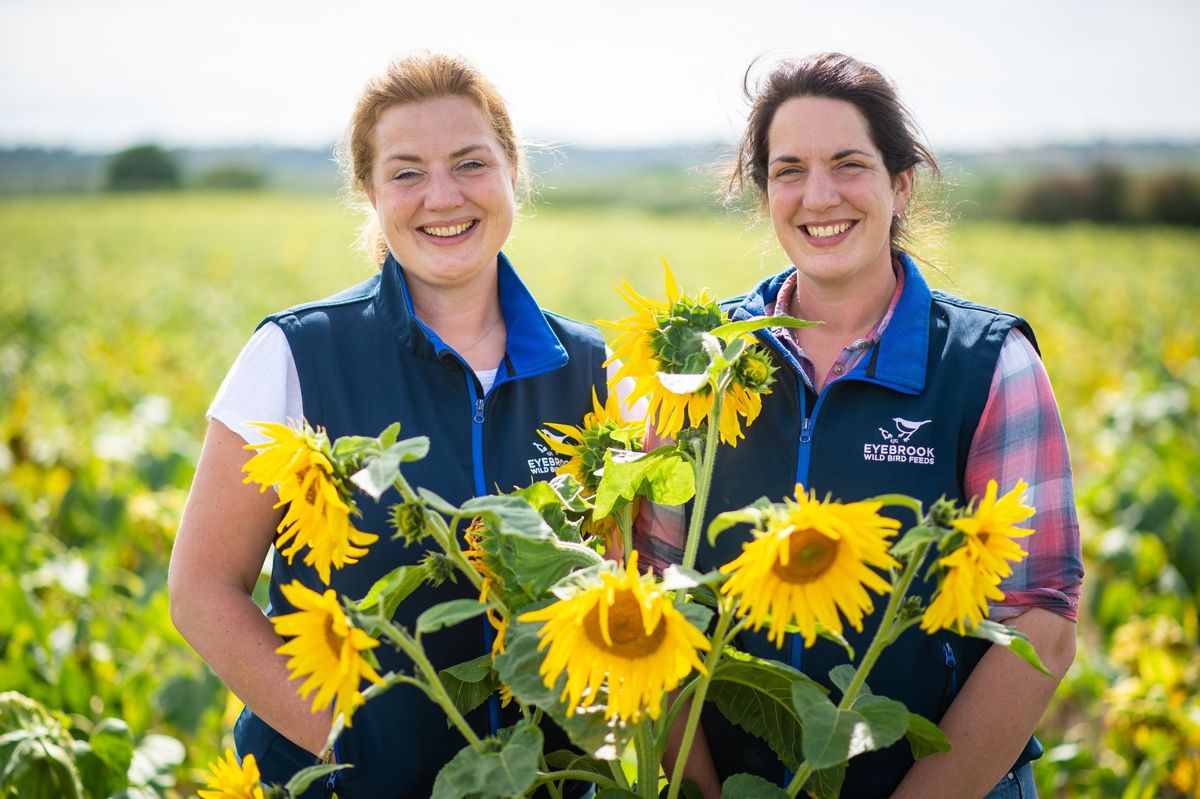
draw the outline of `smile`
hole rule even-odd
[[[802,226],[809,236],[816,238],[828,238],[836,236],[847,231],[855,223],[848,221],[825,225],[806,225]]]
[[[428,235],[440,238],[448,238],[460,235],[478,224],[478,220],[471,220],[473,221],[447,226],[422,226],[418,229]]]

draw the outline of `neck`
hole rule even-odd
[[[885,314],[896,288],[896,277],[889,260],[885,272],[869,279],[860,276],[857,280],[839,284],[825,284],[801,277],[798,281],[791,305],[791,314],[809,320],[823,322],[820,326],[797,330],[802,339],[813,336],[850,343],[864,336]]]
[[[417,317],[460,355],[475,371],[495,368],[504,355],[506,339],[506,329],[500,307],[494,272],[485,286],[473,291],[449,290],[438,287],[409,285],[413,306]]]

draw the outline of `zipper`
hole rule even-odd
[[[951,643],[947,642],[943,644],[943,650],[946,673],[946,687],[943,696],[943,713],[947,709],[957,694],[958,688],[958,674],[956,658]]]

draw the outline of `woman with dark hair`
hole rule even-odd
[[[359,709],[331,752],[323,750],[333,717],[329,710],[314,714],[289,679],[282,641],[252,597],[266,555],[271,554],[268,616],[296,611],[285,588],[293,580],[321,594],[328,585],[340,596],[360,599],[380,576],[421,559],[426,552],[390,535],[387,513],[396,495],[374,502],[360,495],[354,526],[379,539],[353,564],[330,574],[281,550],[277,530],[284,513],[273,494],[242,483],[247,447],[267,438],[247,422],[305,420],[335,437],[376,434],[399,420],[405,436],[429,436],[430,454],[405,468],[407,480],[456,504],[495,488],[529,484],[554,470],[540,454],[537,431],[548,419],[571,424],[592,409],[593,389],[605,396],[604,344],[596,330],[542,310],[501,251],[512,227],[523,158],[505,104],[493,85],[470,63],[456,56],[433,54],[403,57],[365,86],[340,151],[352,191],[368,206],[367,248],[379,272],[333,297],[267,316],[238,358],[209,409],[209,429],[170,561],[171,616],[181,632],[246,706],[233,729],[239,756],[254,755],[264,782],[280,784],[320,758],[354,766],[310,787],[305,797],[325,796],[334,788],[341,799],[426,799],[440,768],[467,744],[438,707],[411,685],[397,685]],[[424,639],[428,656],[439,670],[481,655],[491,647],[489,624],[462,624]],[[419,613],[442,601],[473,595],[465,585],[423,586],[399,606],[394,622],[411,630]],[[466,718],[480,736],[496,732],[501,714],[494,700]],[[375,650],[383,671],[412,669],[411,662],[386,646]],[[576,796],[589,788],[576,782],[566,792]]]
[[[938,724],[952,743],[951,752],[914,761],[906,741],[850,760],[842,795],[849,797],[1035,796],[1030,761],[1042,753],[1032,733],[1074,655],[1076,613],[1082,571],[1069,460],[1063,428],[1031,328],[1019,317],[930,290],[906,247],[905,231],[919,170],[937,176],[937,164],[889,81],[874,68],[846,55],[831,53],[777,65],[749,95],[753,106],[729,184],[733,191],[750,188],[760,196],[780,244],[794,265],[725,304],[733,320],[780,313],[822,323],[806,328],[772,328],[759,333],[778,367],[777,380],[745,442],[718,456],[708,514],[745,506],[764,494],[776,502],[797,485],[848,503],[884,493],[907,493],[928,505],[943,496],[965,503],[982,496],[990,478],[1006,493],[1022,479],[1028,482],[1033,534],[1021,541],[1030,554],[1000,586],[1006,597],[990,608],[990,616],[1026,633],[1054,677],[1045,677],[1002,648],[946,631],[930,635],[911,628],[885,652],[868,679],[873,693],[897,699]],[[784,768],[765,745],[730,724],[711,708],[704,715],[704,734],[719,778],[746,770],[782,782]],[[789,662],[838,694],[827,673],[847,658],[842,648],[823,639],[807,650],[797,634],[779,650],[762,637],[745,634],[739,645],[753,654]],[[684,524],[667,508],[644,511],[635,540],[644,560],[661,567],[679,557]],[[702,545],[696,568],[710,570],[737,557],[746,538],[727,533],[712,547]],[[865,652],[878,624],[878,614],[846,637],[857,653]],[[706,766],[693,757],[688,770],[703,777]],[[806,580],[806,570],[790,569],[787,579]],[[933,581],[914,587],[928,599]]]

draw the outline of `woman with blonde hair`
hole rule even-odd
[[[271,549],[284,509],[275,507],[275,496],[242,483],[247,445],[265,440],[248,422],[300,420],[325,428],[330,438],[375,434],[399,420],[405,436],[429,436],[430,455],[404,468],[407,480],[457,504],[475,496],[549,476],[536,431],[547,421],[574,423],[592,408],[592,389],[605,396],[604,344],[595,330],[540,309],[501,250],[513,224],[523,158],[506,106],[493,85],[461,57],[423,53],[398,60],[363,88],[340,151],[351,187],[370,205],[377,274],[332,297],[267,316],[236,361],[209,410],[209,428],[172,556],[169,579],[172,617],[181,632],[246,706],[234,730],[239,755],[254,754],[265,782],[282,784],[296,771],[324,759],[354,765],[311,788],[306,797],[336,791],[340,798],[428,797],[437,771],[466,744],[435,704],[410,685],[397,685],[359,709],[332,752],[322,752],[332,714],[310,712],[277,651],[283,642],[251,596],[266,556],[272,553],[268,616],[294,611],[280,587],[296,580],[321,593],[326,587],[313,567]],[[361,598],[378,577],[425,556],[422,548],[391,540],[385,511],[396,499],[391,494],[376,502],[360,497],[356,527],[380,537],[357,563],[332,573],[329,585],[341,596]],[[426,650],[437,669],[472,659],[490,650],[490,629],[482,619],[425,637]],[[471,594],[464,585],[423,586],[399,606],[394,622],[411,629],[419,613],[435,604]],[[502,722],[494,700],[467,718],[480,735],[493,734]],[[376,650],[383,672],[412,668],[403,656],[383,646]]]

